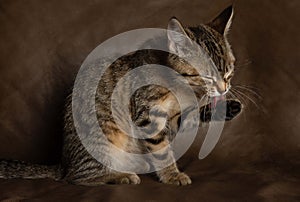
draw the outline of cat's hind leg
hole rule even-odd
[[[79,185],[88,186],[97,186],[107,184],[140,184],[141,180],[140,180],[139,176],[133,173],[123,173],[107,169],[107,173],[99,175],[100,176],[94,176],[90,175],[85,177],[74,179],[71,182],[71,183]]]

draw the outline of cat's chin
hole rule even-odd
[[[225,95],[218,95],[220,96],[216,96],[210,97],[210,105],[211,109],[215,109],[216,108],[219,101],[225,101],[226,99]]]

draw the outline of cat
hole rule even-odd
[[[191,27],[185,27],[174,17],[169,20],[168,30],[178,32],[200,45],[204,49],[216,66],[222,78],[218,79],[214,76],[203,78],[196,72],[194,68],[174,54],[144,50],[129,54],[120,58],[111,65],[110,71],[106,71],[99,83],[96,94],[96,112],[99,124],[109,142],[121,149],[128,152],[135,152],[144,153],[158,151],[168,144],[174,137],[174,131],[178,130],[181,114],[176,98],[165,88],[154,85],[145,86],[136,91],[131,101],[130,111],[133,122],[138,126],[146,126],[149,122],[149,111],[155,104],[163,108],[168,112],[158,110],[151,119],[155,122],[162,117],[169,117],[166,127],[153,137],[144,139],[135,139],[124,134],[118,127],[112,118],[110,104],[111,95],[119,79],[127,72],[146,63],[166,65],[179,73],[192,84],[201,87],[201,94],[210,97],[219,97],[226,94],[230,89],[230,82],[233,76],[235,58],[227,39],[227,35],[233,18],[233,9],[231,5],[209,23]],[[67,100],[65,114],[64,138],[61,164],[52,166],[35,165],[16,160],[0,160],[0,177],[8,179],[13,178],[35,179],[40,178],[51,178],[57,180],[63,180],[73,184],[91,186],[110,183],[119,184],[140,184],[140,177],[134,173],[125,173],[114,170],[100,163],[88,152],[79,139],[75,129],[72,111],[72,96],[70,95]],[[157,162],[161,158],[167,159],[170,165],[162,169],[156,171],[159,181],[166,184],[187,185],[192,183],[190,177],[178,169],[171,150],[163,150],[160,154],[154,157]],[[236,117],[242,110],[242,104],[237,100],[221,100],[227,109],[225,119],[230,120]],[[185,45],[172,34],[168,32],[169,49],[176,53]],[[210,121],[212,117],[212,103],[208,103],[200,109],[200,118],[202,122]],[[89,144],[96,144],[101,145],[101,151],[104,155],[113,156],[110,146],[101,142],[100,138],[96,138]],[[80,120],[88,127],[90,133],[98,133],[89,122],[90,117],[86,116]],[[133,163],[126,159],[119,159],[123,163]],[[214,119],[220,119],[216,115]],[[87,94],[90,89],[86,89]]]

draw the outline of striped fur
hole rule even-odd
[[[150,110],[155,106],[161,106],[155,111],[151,113],[151,121],[155,123],[157,127],[161,124],[159,120],[167,117],[167,122],[163,130],[151,138],[144,139],[136,139],[126,135],[120,130],[112,117],[111,106],[111,95],[117,83],[126,73],[135,68],[145,64],[160,64],[171,67],[185,77],[191,84],[203,87],[204,84],[202,79],[193,68],[188,66],[185,62],[180,60],[177,56],[157,51],[144,50],[136,52],[118,59],[110,67],[105,73],[99,83],[96,95],[96,111],[99,124],[110,143],[128,152],[139,153],[146,153],[154,151],[160,151],[153,156],[153,160],[158,162],[163,159],[173,163],[169,166],[156,172],[160,181],[167,184],[186,185],[191,184],[191,180],[186,174],[179,171],[173,156],[173,152],[169,148],[169,142],[173,139],[177,129],[180,116],[180,111],[179,106],[175,98],[170,91],[162,87],[152,85],[141,88],[137,90],[131,100],[130,108],[131,118],[138,126],[147,126],[150,122]],[[76,132],[72,114],[72,100],[70,95],[67,101],[65,115],[65,129],[63,151],[61,165],[56,167],[46,167],[28,164],[17,161],[8,161],[4,160],[0,161],[0,177],[7,178],[39,178],[48,177],[56,179],[62,179],[74,184],[86,185],[91,186],[109,183],[134,184],[140,184],[140,179],[135,173],[121,173],[113,170],[103,165],[97,161],[90,155],[82,144]],[[226,33],[231,20],[232,12],[232,8],[228,8],[212,22],[207,25],[183,28],[183,33],[196,42],[207,52],[217,66],[219,72],[224,78],[223,82],[228,86],[233,73],[233,66],[234,58],[228,42],[226,38]],[[91,138],[89,146],[101,145],[101,151],[98,152],[104,156],[104,160],[110,162],[109,157],[113,157],[112,151],[110,145],[106,145],[98,135],[98,131],[93,126],[90,119],[92,112],[80,118],[80,123],[87,128],[88,134]],[[205,93],[219,90],[218,84],[212,84],[211,88],[202,89],[198,93],[200,98]],[[86,92],[78,92],[75,88],[73,93],[78,93],[80,98],[84,99],[85,96],[92,95],[91,89],[85,88]],[[87,81],[89,81],[90,75],[85,73],[81,79],[82,86],[85,87]],[[134,163],[134,160],[128,159],[119,159],[120,163]],[[128,86],[124,85],[122,91],[125,97]],[[181,26],[179,22],[173,19],[172,23],[178,23],[179,29]],[[123,112],[117,112],[117,116],[122,116]],[[165,110],[160,112],[160,108]]]

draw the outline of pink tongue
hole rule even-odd
[[[212,108],[216,108],[217,104],[219,100],[224,100],[224,96],[220,95],[222,96],[217,96],[212,98]]]

